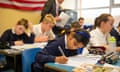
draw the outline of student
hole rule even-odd
[[[114,21],[113,17],[109,14],[102,14],[96,19],[98,19],[97,22],[96,28],[90,32],[91,37],[90,40],[90,45],[93,46],[105,46],[107,49],[107,47],[109,43],[108,39],[111,37],[110,34],[110,32],[113,26]]]
[[[65,25],[64,29],[63,29],[58,37],[65,35],[67,31],[68,33],[70,31],[79,30],[80,29],[80,25],[79,22],[75,21],[76,22],[71,23],[71,25]]]
[[[82,17],[80,17],[78,21],[80,25],[80,28],[83,29],[88,30],[86,31],[91,31],[93,27],[92,25],[84,25],[84,20],[86,20]]]
[[[120,47],[120,21],[117,27],[118,28],[112,28],[111,32],[110,33],[111,35],[115,37],[117,42],[116,42],[118,47],[119,45]]]
[[[60,5],[65,1],[63,0],[48,0],[44,6],[44,7],[41,13],[41,20],[40,21],[41,23],[44,18],[46,14],[52,14],[57,22],[61,21],[61,18],[59,16],[62,11],[62,9]],[[58,26],[54,26],[52,29],[56,36],[57,35],[58,35],[62,29],[62,28]]]
[[[84,18],[82,17],[79,18],[79,23],[82,29],[83,28],[85,28],[83,26],[84,22]]]
[[[55,37],[54,33],[52,32],[52,28],[56,23],[55,19],[54,18],[51,14],[47,14],[44,18],[42,22],[39,24],[33,26],[33,32],[35,35],[35,42],[47,42],[49,40],[53,40]]]
[[[77,49],[80,48],[81,48],[87,45],[89,41],[90,36],[89,33],[83,30],[74,30],[76,31],[71,31],[66,34],[66,35],[55,40],[55,41],[48,45],[36,55],[35,62],[33,66],[34,72],[43,72],[43,67],[45,63],[50,62],[62,63],[63,64],[67,62],[68,60],[67,56],[68,57],[72,56],[77,55]],[[62,50],[64,53],[65,55],[62,54],[61,51]],[[59,49],[61,48],[61,50]]]
[[[34,41],[34,34],[32,33],[29,34],[31,35],[27,35],[25,32],[26,30],[30,28],[30,26],[28,22],[28,20],[24,19],[22,19],[18,21],[14,28],[6,30],[1,36],[1,41],[5,41],[9,43],[11,45],[23,45],[25,43],[33,43]]]

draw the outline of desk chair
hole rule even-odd
[[[35,57],[37,53],[38,52],[42,49],[38,48],[31,48],[33,49],[29,49],[22,52],[22,72],[31,72],[31,68],[32,64],[34,61]]]

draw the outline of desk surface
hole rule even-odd
[[[3,54],[9,56],[14,56],[22,54],[21,53],[21,51],[17,50],[7,49],[3,49],[5,50],[0,50],[0,54]]]
[[[56,71],[67,72],[72,72],[72,69],[76,68],[75,67],[63,65],[59,64],[51,63],[47,63],[46,65],[45,63],[45,67],[49,68]],[[120,60],[115,64],[113,65],[117,66],[120,66]]]
[[[46,66],[44,67],[46,67],[53,70],[63,72],[72,72],[72,69],[75,67],[69,66],[58,64],[52,63],[48,63],[44,65]]]

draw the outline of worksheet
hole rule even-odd
[[[80,67],[80,65],[85,64],[96,64],[99,59],[100,61],[101,56],[97,55],[92,55],[86,56],[78,55],[76,56],[71,57],[67,58],[69,59],[67,63],[68,64],[62,64],[64,65],[78,67]]]

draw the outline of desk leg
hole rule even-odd
[[[22,72],[22,62],[21,55],[18,55],[14,57],[14,66],[15,72]]]

